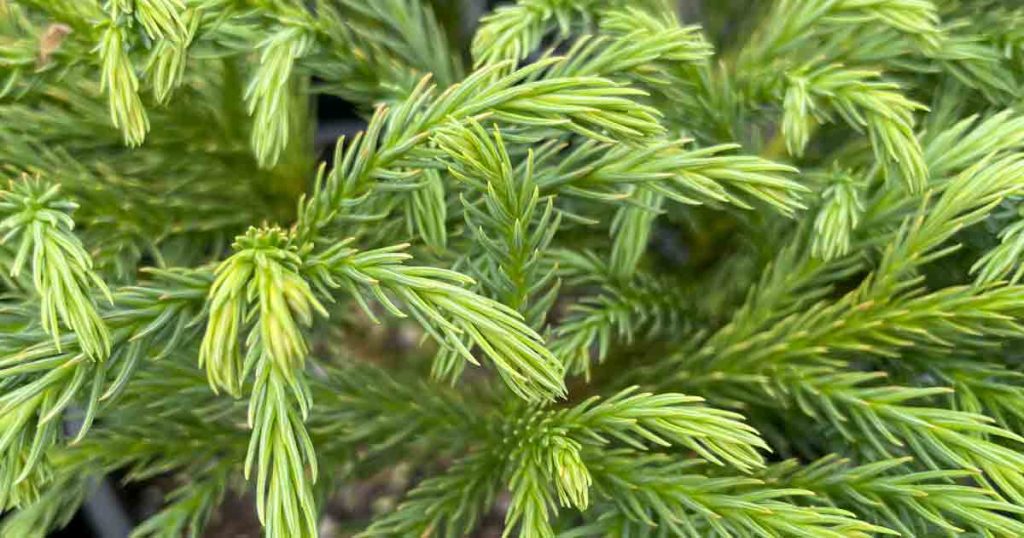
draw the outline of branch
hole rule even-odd
[[[360,253],[343,242],[310,259],[307,269],[326,295],[328,288],[343,288],[349,291],[372,319],[376,320],[362,295],[368,291],[393,315],[403,318],[406,314],[385,294],[385,290],[404,302],[408,311],[432,338],[441,345],[450,348],[471,364],[479,364],[462,341],[463,336],[467,337],[493,361],[506,384],[517,395],[528,400],[551,400],[565,394],[561,365],[544,345],[540,336],[523,323],[521,315],[507,306],[462,288],[474,282],[460,273],[437,268],[405,266],[403,262],[411,257],[401,252],[407,245],[400,245]]]

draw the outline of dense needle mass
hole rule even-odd
[[[603,0],[517,0],[482,16],[469,36],[457,0],[0,0],[0,451],[0,538],[40,537],[67,524],[103,474],[165,487],[163,509],[137,524],[132,538],[198,537],[213,531],[226,497],[247,499],[255,523],[268,538],[474,536],[494,529],[522,538],[711,537],[1024,536],[1024,366],[1016,349],[1024,333],[1024,136],[1024,10],[1008,0],[800,0],[696,2]],[[345,99],[366,124],[318,153],[315,96]],[[331,506],[354,491],[372,493],[372,509],[338,518]]]

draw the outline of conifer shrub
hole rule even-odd
[[[171,480],[162,510],[137,524],[133,538],[201,536],[226,496],[248,498],[268,538],[473,536],[496,517],[509,537],[669,537],[1024,536],[1024,372],[1018,348],[1024,331],[1024,114],[1024,11],[1009,0],[796,0],[677,3],[659,0],[518,0],[484,15],[471,38],[460,32],[460,2],[412,0],[6,0],[0,11],[0,400],[0,537],[40,537],[66,524],[104,474],[132,482]],[[318,153],[316,96],[338,97],[353,105],[366,124]],[[322,514],[339,492],[383,475],[393,484],[372,491],[374,512],[326,529]]]

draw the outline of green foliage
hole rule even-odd
[[[104,33],[99,53],[102,64],[102,89],[108,93],[109,109],[113,125],[122,131],[126,144],[134,146],[141,144],[150,128],[149,118],[143,106],[139,93],[139,82],[132,63],[125,49],[126,31],[115,22],[111,22]]]
[[[1000,0],[810,0],[687,2],[680,22],[675,1],[521,0],[497,7],[467,36],[459,2],[408,0],[113,0],[102,2],[7,0],[0,11],[0,205],[0,538],[40,536],[67,524],[97,477],[114,472],[128,481],[168,483],[165,506],[135,528],[133,537],[202,536],[228,498],[250,498],[266,536],[473,536],[500,525],[506,537],[715,537],[1024,536],[1024,374],[1017,347],[1024,333],[1024,118],[1016,108],[1024,95],[1024,10]],[[315,96],[345,98],[367,124],[318,163]],[[371,513],[350,513],[339,531],[321,523],[336,496],[373,496]]]
[[[867,128],[878,162],[898,166],[908,188],[913,191],[922,190],[927,174],[920,147],[914,135],[913,111],[924,107],[906,99],[898,90],[898,85],[875,82],[878,72],[843,70],[833,64],[815,71],[790,75],[784,99],[784,113],[781,133],[791,154],[800,156],[808,142],[810,115],[828,117],[815,100],[824,101],[855,129]]]
[[[540,336],[523,323],[521,314],[506,305],[463,288],[474,283],[472,279],[460,273],[440,268],[408,266],[402,263],[412,256],[402,251],[409,245],[400,245],[362,252],[348,246],[349,241],[343,241],[310,260],[309,265],[314,281],[325,293],[331,288],[345,288],[369,317],[377,320],[363,295],[368,292],[392,315],[401,318],[407,315],[389,298],[389,292],[399,299],[425,332],[444,348],[456,354],[460,359],[475,365],[480,364],[460,338],[464,335],[496,364],[499,373],[512,391],[526,400],[553,399],[566,393],[559,364],[552,354],[542,345]]]
[[[971,475],[970,471],[955,470],[915,471],[906,468],[911,458],[884,460],[858,466],[851,465],[849,461],[830,455],[805,465],[790,460],[779,464],[769,471],[769,483],[806,489],[818,495],[823,503],[853,509],[869,507],[882,523],[906,535],[916,535],[929,532],[928,522],[946,532],[963,533],[970,529],[978,533],[1005,536],[1019,535],[1024,529],[1019,521],[1020,507],[1004,501],[987,489],[955,484],[957,480]]]
[[[834,173],[822,193],[822,203],[814,222],[815,234],[811,248],[814,255],[827,261],[849,254],[851,246],[851,233],[857,228],[863,209],[862,195],[854,181],[848,174]]]
[[[269,37],[261,44],[260,67],[246,90],[246,98],[249,114],[253,116],[254,126],[252,138],[253,150],[261,166],[269,167],[275,165],[280,155],[287,145],[289,132],[288,117],[293,114],[290,102],[293,91],[291,74],[295,61],[309,51],[311,39],[301,29],[288,28]]]
[[[60,328],[61,322],[75,332],[83,353],[95,360],[103,360],[109,355],[111,346],[108,329],[97,313],[97,303],[90,292],[95,286],[108,301],[113,301],[103,280],[93,271],[91,258],[73,232],[74,222],[68,213],[78,207],[72,202],[58,198],[59,186],[46,184],[38,180],[23,177],[1,193],[0,210],[5,217],[0,223],[0,230],[5,230],[4,243],[18,238],[20,242],[10,266],[10,275],[15,278],[19,277],[26,264],[31,260],[32,283],[39,298],[40,325],[52,337],[59,352],[61,345]]]
[[[614,451],[599,458],[596,466],[596,479],[606,501],[594,522],[563,534],[563,536],[729,536],[742,535],[757,536],[790,535],[824,537],[861,537],[876,534],[895,534],[891,530],[859,521],[848,511],[831,507],[804,506],[792,501],[814,495],[810,490],[767,487],[759,479],[733,476],[720,477],[698,474],[699,462],[674,461],[663,455],[639,455],[625,451]]]

